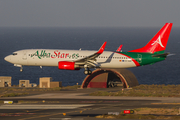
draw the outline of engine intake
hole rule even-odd
[[[80,69],[79,65],[75,65],[75,62],[64,61],[60,61],[58,64],[58,68],[60,69],[67,70],[80,70]]]

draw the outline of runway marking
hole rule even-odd
[[[44,115],[34,116],[33,116],[26,118],[28,117],[19,119],[17,120],[25,120],[39,118],[47,117],[59,115],[63,115],[64,112],[61,113],[57,113]],[[105,108],[111,106],[112,106],[112,105],[107,105],[106,107],[105,106],[96,108],[89,108],[81,109],[81,111],[78,110],[66,112],[66,116],[68,113],[74,113],[78,112],[79,113],[83,113],[84,111],[91,110],[96,110],[100,109]],[[87,104],[87,105],[91,106],[95,104],[89,104],[91,105]],[[113,106],[115,106],[117,105],[113,105]],[[71,104],[70,106],[72,106]]]
[[[28,110],[23,110],[28,113],[30,112],[33,112],[46,110],[48,109],[39,109],[37,110],[30,110],[32,111]]]
[[[2,105],[1,104],[0,109],[73,109],[81,107],[91,106],[94,104],[81,104],[67,105],[61,105],[57,104],[49,105],[41,104],[43,105],[24,105],[20,104],[22,105]]]
[[[50,118],[48,119],[60,120],[85,120],[82,118]]]
[[[152,103],[150,104],[159,105],[180,105],[180,103]]]
[[[29,115],[34,115],[36,113],[0,113],[0,116],[16,116]]]
[[[62,114],[63,116],[63,113],[54,113],[56,114],[51,114],[45,115],[35,116],[26,118],[18,119],[19,120],[24,120],[38,118],[46,117],[58,115]],[[78,111],[68,111],[70,112],[66,112],[66,114],[69,113],[80,112]]]
[[[45,117],[54,116],[62,114],[62,116],[64,112],[60,113],[50,114],[44,115],[36,116],[25,118],[17,119],[20,120],[26,120],[30,119],[39,118]],[[66,114],[69,113],[81,112],[77,110],[76,111],[72,111],[66,112]],[[81,113],[86,110],[91,110],[93,108],[87,108],[89,109],[84,109],[80,110],[83,111]],[[91,103],[91,105],[92,105],[92,104]],[[74,118],[73,117],[73,119],[74,119]]]

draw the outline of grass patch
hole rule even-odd
[[[1,96],[2,97],[13,97],[25,95],[28,95],[30,93],[8,93]]]
[[[172,109],[168,108],[149,108],[145,107],[147,108],[138,108],[134,109],[134,114],[123,114],[123,110],[119,115],[100,115],[95,117],[98,118],[107,118],[122,119],[171,119],[169,120],[174,119],[180,119],[180,116],[177,116],[179,108],[170,108]]]
[[[95,117],[98,118],[107,118],[122,119],[172,119],[170,120],[175,119],[180,119],[180,116],[172,116],[168,117],[166,116],[162,116],[148,115],[143,115],[131,114],[123,115],[125,114],[121,114],[119,115],[115,116],[117,115],[100,115]]]
[[[0,97],[13,97],[22,95],[26,95],[28,94],[26,93],[33,94],[39,93],[50,92],[57,91],[61,91],[61,89],[77,89],[81,87],[81,85],[76,85],[72,86],[63,87],[49,88],[27,88],[23,87],[9,88],[11,87],[7,88],[0,88]],[[24,94],[25,92],[26,94]]]
[[[55,88],[2,88],[1,87],[0,92],[3,91],[9,91],[13,92],[26,91],[60,91],[61,89],[61,87],[57,87]]]
[[[77,89],[81,87],[81,85],[72,85],[74,86],[70,86],[62,87],[62,89]]]
[[[77,89],[81,87],[81,85],[76,85],[72,86],[61,87],[51,88],[24,88],[26,87],[22,88],[19,87],[15,88],[0,88],[0,94],[2,90],[2,92],[7,91],[8,92],[9,91],[13,92],[26,91],[31,91],[36,92],[37,90],[37,92],[52,91],[60,91],[62,89]]]
[[[124,89],[124,91],[113,92],[97,91],[90,94],[90,95],[95,96],[132,96],[149,97],[180,97],[180,85],[156,85],[152,84],[154,85],[141,85],[134,87],[131,88],[133,89]]]
[[[90,95],[95,96],[108,96],[112,93],[105,91],[97,91],[92,93],[88,94]]]
[[[35,101],[31,100],[33,101],[20,100],[17,102],[20,103],[32,104],[45,103],[53,104],[54,103],[60,103],[60,101],[52,101],[54,100],[50,101],[49,100],[47,101],[41,100],[37,101]]]
[[[149,108],[145,107],[147,108],[138,108],[134,109],[135,114],[146,114],[161,115],[175,115],[179,114],[179,108]]]

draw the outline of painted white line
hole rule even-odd
[[[51,120],[85,120],[82,118],[48,118]]]
[[[0,109],[73,109],[77,108],[82,107],[92,106],[92,104],[76,104],[68,105],[70,104],[66,105],[61,105],[57,104],[49,105],[40,105],[32,104],[30,105],[2,105],[1,104]]]

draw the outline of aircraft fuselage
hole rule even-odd
[[[96,51],[75,50],[60,50],[42,49],[25,49],[27,50],[22,50],[14,52],[13,54],[6,57],[5,60],[13,64],[15,64],[25,66],[52,66],[57,67],[59,61],[76,61],[76,60],[84,58],[96,52]],[[155,54],[145,53],[138,53],[122,52],[118,52],[104,51],[103,53],[96,58],[96,62],[100,65],[97,67],[102,68],[124,68],[137,67],[137,66],[149,64],[164,60],[165,58],[166,57],[157,58],[151,56]]]

